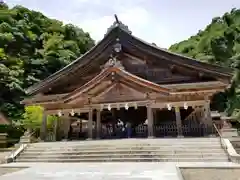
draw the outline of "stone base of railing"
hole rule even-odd
[[[227,138],[233,137],[237,137],[238,135],[237,129],[233,128],[223,128],[222,130],[221,128],[221,133],[222,137]]]
[[[12,153],[8,155],[10,156],[5,157],[5,162],[8,163],[14,162],[14,158],[15,160],[17,156],[23,151],[24,151],[24,150],[27,146],[27,144],[20,144],[18,148],[17,147],[14,151],[10,152]]]
[[[23,144],[31,143],[32,141],[32,140],[31,136],[22,136],[20,139],[20,143]]]
[[[149,136],[146,138],[153,139],[156,137],[154,136]]]
[[[224,145],[227,151],[229,158],[231,161],[232,162],[236,163],[240,163],[240,156],[236,151],[232,145],[232,143],[228,140],[230,139],[222,139],[223,142],[222,142]]]
[[[184,136],[182,135],[178,135],[177,138],[184,138]]]

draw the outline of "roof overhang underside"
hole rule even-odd
[[[228,85],[221,82],[217,81],[202,83],[173,84],[171,85],[159,85],[146,80],[132,74],[128,72],[121,68],[115,67],[110,67],[101,71],[98,75],[88,82],[70,93],[53,95],[36,95],[29,99],[25,99],[22,103],[29,105],[35,105],[37,104],[45,106],[58,105],[63,105],[76,106],[93,103],[97,104],[98,103],[119,102],[122,101],[142,101],[152,99],[164,98],[167,99],[171,97],[180,96],[194,96],[199,95],[208,96],[220,91],[224,91]]]

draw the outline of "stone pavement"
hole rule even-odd
[[[8,157],[11,152],[5,151],[7,152],[0,152],[0,164],[5,163],[6,162],[5,158],[6,158],[7,155]]]
[[[179,173],[177,166],[186,167],[190,166],[201,167],[226,167],[235,166],[240,167],[239,165],[232,163],[169,163],[161,162],[159,163],[34,163],[14,163],[1,165],[0,167],[31,167],[19,171],[4,175],[0,177],[1,180],[10,180],[14,179],[23,180],[79,180],[81,179],[86,180],[122,180],[122,179],[127,180],[180,180]]]

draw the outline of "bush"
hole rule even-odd
[[[13,145],[18,142],[19,142],[20,138],[24,133],[25,129],[21,126],[11,125],[0,125],[0,133],[4,133],[8,134],[7,139],[7,147],[9,147]]]

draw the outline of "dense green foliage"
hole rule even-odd
[[[43,113],[43,108],[40,106],[27,106],[23,115],[23,119],[22,119],[21,123],[25,129],[29,129],[30,130],[35,131],[39,129],[40,129],[42,123]],[[48,128],[53,127],[54,121],[58,119],[56,118],[60,118],[59,117],[49,115],[47,118],[47,126],[50,127]]]
[[[13,144],[17,143],[22,135],[23,135],[25,130],[24,127],[17,125],[0,125],[0,133],[6,133],[7,135],[7,147],[11,147]],[[0,142],[0,148],[2,147]]]
[[[201,61],[213,64],[220,65],[224,67],[232,67],[235,71],[235,75],[233,79],[233,83],[231,89],[224,93],[219,94],[214,98],[214,102],[215,108],[221,110],[225,110],[230,116],[230,114],[238,116],[240,119],[240,90],[239,92],[240,84],[240,9],[232,9],[231,13],[226,13],[221,17],[217,17],[212,19],[212,21],[204,30],[200,31],[195,35],[190,37],[189,39],[173,45],[170,47],[170,51],[176,52],[181,54],[201,60]]]
[[[0,3],[0,90],[0,111],[1,111],[15,121],[22,116],[24,109],[20,102],[23,98],[25,96],[24,89],[52,74],[84,53],[95,44],[91,38],[90,35],[79,28],[70,24],[65,25],[61,22],[53,19],[50,19],[38,12],[30,10],[21,6],[10,8],[5,3]]]
[[[53,19],[50,19],[38,12],[30,10],[21,6],[10,8],[5,3],[0,3],[0,96],[0,110],[12,119],[15,120],[22,118],[28,123],[26,119],[30,121],[34,116],[30,114],[38,108],[28,109],[23,117],[23,113],[24,109],[20,102],[25,96],[24,89],[52,74],[84,53],[95,44],[89,35],[79,28],[70,24],[65,25],[61,22]],[[205,29],[200,31],[195,35],[186,40],[171,46],[170,50],[187,56],[195,58],[208,63],[234,68],[235,72],[232,88],[226,92],[217,95],[214,99],[213,106],[218,109],[240,117],[240,37],[240,9],[234,9],[230,12],[225,14],[221,17],[214,18],[210,24]],[[35,116],[41,116],[37,112]],[[39,117],[34,118],[39,119]]]

